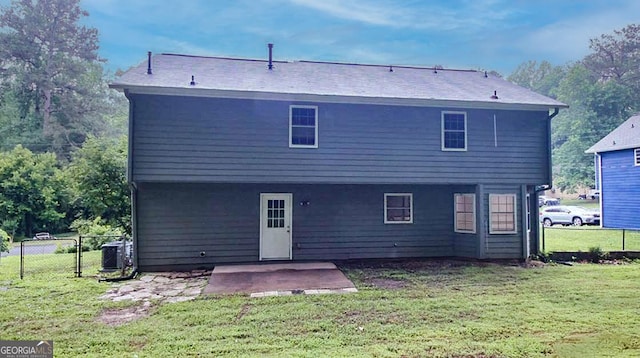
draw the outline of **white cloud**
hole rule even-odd
[[[514,47],[525,53],[536,53],[538,58],[547,58],[551,57],[560,59],[562,63],[573,60],[579,60],[589,53],[589,40],[598,37],[602,34],[612,33],[616,29],[620,29],[631,23],[638,22],[637,16],[640,12],[640,2],[633,0],[615,7],[605,6],[603,10],[595,12],[591,12],[581,16],[567,17],[526,34],[518,41],[513,43]]]
[[[403,28],[426,29],[443,31],[450,30],[467,30],[471,27],[484,27],[508,16],[511,12],[506,10],[506,7],[494,5],[503,0],[493,0],[471,1],[464,7],[447,6],[412,2],[408,3],[385,0],[353,0],[349,1],[337,0],[288,0],[293,4],[310,8],[325,13],[334,17],[373,25]],[[491,9],[500,8],[498,12]]]

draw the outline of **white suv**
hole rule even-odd
[[[581,226],[584,224],[600,224],[600,214],[601,213],[577,206],[551,206],[540,211],[540,221],[545,227],[549,227],[555,224]]]

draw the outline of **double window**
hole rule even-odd
[[[454,194],[454,206],[455,216],[454,231],[461,233],[476,233],[475,194]]]
[[[467,151],[467,117],[466,112],[446,111],[442,111],[442,151]]]
[[[489,229],[490,234],[513,234],[517,232],[516,219],[516,194],[489,194],[489,211],[490,216]]]
[[[413,223],[413,198],[411,193],[384,193],[384,224],[408,224]]]
[[[318,106],[292,105],[291,104],[289,114],[289,147],[294,148],[318,148]]]

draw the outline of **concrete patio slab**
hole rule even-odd
[[[333,263],[323,262],[316,263],[287,263],[252,265],[237,265],[215,266],[208,284],[203,291],[204,294],[229,294],[240,293],[249,294],[253,297],[260,297],[298,293],[302,294],[311,293],[338,293],[357,292],[354,285]]]

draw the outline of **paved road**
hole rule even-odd
[[[54,253],[58,246],[57,244],[53,243],[43,243],[42,245],[38,245],[30,244],[24,246],[24,251],[25,255],[48,254]],[[2,257],[11,256],[20,256],[20,243],[16,243],[9,253],[3,251],[1,254]],[[66,245],[71,243],[67,241],[62,241],[61,244]]]

